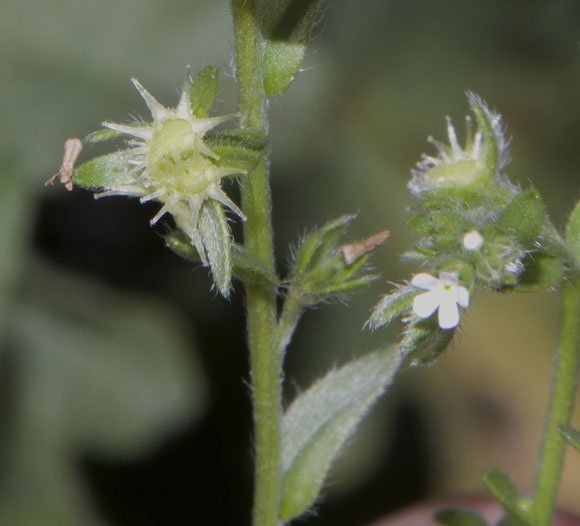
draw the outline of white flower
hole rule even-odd
[[[462,242],[465,249],[470,252],[479,250],[484,244],[484,240],[481,234],[476,230],[472,230],[463,235]]]
[[[459,285],[457,276],[449,273],[441,272],[438,279],[426,273],[421,273],[414,276],[410,284],[417,288],[429,291],[414,297],[413,308],[414,313],[421,318],[429,318],[438,308],[438,318],[439,326],[443,329],[451,329],[457,326],[459,322],[459,313],[457,305],[467,309],[469,302],[469,293],[467,289]]]

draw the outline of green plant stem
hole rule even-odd
[[[246,284],[247,325],[254,418],[255,476],[253,526],[275,526],[278,522],[280,495],[280,442],[282,358],[277,349],[276,326],[277,320],[276,293],[275,289]],[[264,89],[263,44],[255,0],[232,0],[231,4],[234,23],[236,54],[236,70],[239,92],[240,120],[243,128],[255,128],[267,130],[266,98]],[[251,173],[241,179],[242,208],[247,218],[244,226],[244,244],[246,249],[252,253],[274,274],[274,261],[268,162],[266,158]]]
[[[558,432],[558,426],[569,426],[574,405],[580,360],[579,346],[580,326],[580,278],[564,282],[562,289],[562,305],[559,343],[553,365],[550,398],[546,419],[541,453],[536,472],[536,480],[533,497],[533,505],[537,526],[548,526],[552,524],[566,444]]]

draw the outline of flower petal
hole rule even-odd
[[[433,276],[426,273],[420,273],[412,277],[411,283],[414,287],[427,290],[431,290],[435,288],[439,280]]]
[[[451,297],[446,297],[441,303],[438,313],[438,318],[439,326],[443,329],[449,329],[453,328],[457,326],[459,322],[459,313],[458,309],[457,304]]]
[[[427,318],[431,316],[440,305],[441,297],[440,293],[436,291],[430,291],[419,295],[414,298],[413,305],[413,310],[415,314],[421,318]]]
[[[458,279],[457,275],[445,272],[440,272],[439,275],[439,279],[445,283],[445,285],[457,285],[458,281]]]
[[[463,287],[458,287],[457,290],[457,302],[461,307],[466,308],[469,306],[469,299],[470,301],[469,293],[467,289]]]

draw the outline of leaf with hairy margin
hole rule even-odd
[[[333,462],[371,407],[390,385],[400,365],[402,358],[397,347],[390,347],[355,360],[339,369],[332,371],[295,399],[284,415],[282,422],[281,437],[282,495],[280,513],[282,520],[291,520],[306,512],[315,502]]]

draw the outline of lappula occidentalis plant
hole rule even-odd
[[[301,315],[307,307],[343,296],[371,282],[376,277],[364,266],[369,255],[389,234],[384,230],[359,243],[343,244],[341,240],[353,216],[343,216],[306,235],[295,250],[288,277],[281,281],[276,274],[272,238],[268,151],[268,100],[285,92],[299,68],[318,8],[318,1],[231,0],[235,38],[235,74],[239,89],[239,114],[222,117],[210,117],[217,91],[217,70],[209,66],[192,81],[188,74],[175,109],[163,106],[136,80],[132,81],[151,112],[152,122],[127,125],[105,122],[102,129],[84,139],[88,144],[123,136],[127,147],[86,162],[72,171],[79,143],[74,140],[59,175],[69,190],[73,184],[97,190],[96,197],[126,195],[161,203],[152,225],[165,215],[172,215],[175,231],[166,235],[167,245],[179,254],[210,268],[215,286],[224,297],[230,295],[232,275],[244,282],[254,419],[255,475],[254,526],[272,526],[288,523],[314,506],[333,461],[366,413],[403,365],[420,365],[433,361],[447,346],[477,290],[528,291],[561,286],[563,298],[561,336],[555,364],[551,400],[533,497],[521,497],[507,476],[494,469],[484,475],[485,485],[507,510],[503,524],[546,526],[551,523],[566,440],[578,446],[578,432],[568,428],[578,369],[578,325],[580,317],[580,205],[574,210],[563,238],[551,224],[539,193],[532,188],[521,191],[502,174],[509,158],[501,118],[473,93],[468,95],[477,128],[474,134],[468,118],[465,147],[459,146],[453,126],[448,120],[449,145],[431,140],[438,151],[436,156],[424,156],[414,171],[409,188],[418,201],[407,222],[418,241],[405,257],[422,265],[422,271],[381,299],[366,325],[375,330],[401,317],[405,326],[400,342],[369,354],[331,372],[298,397],[284,412],[282,404],[283,357]],[[456,510],[441,512],[439,521],[449,524],[472,524],[484,521]],[[239,178],[242,204],[239,208],[221,187],[223,177]],[[244,222],[243,243],[233,241],[226,212]],[[237,121],[240,126],[217,130],[217,126]],[[279,313],[278,296],[285,298]]]

